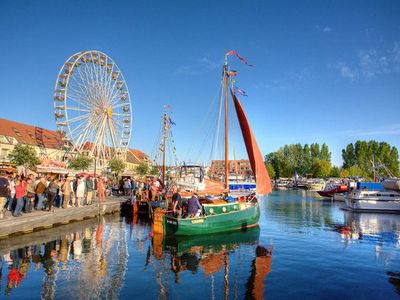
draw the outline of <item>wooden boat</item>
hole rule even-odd
[[[221,199],[216,203],[211,202],[203,205],[203,212],[201,216],[190,218],[179,218],[169,215],[162,215],[163,230],[166,235],[183,235],[188,236],[192,235],[216,233],[242,229],[256,226],[259,220],[260,212],[256,193],[262,195],[270,193],[272,189],[270,178],[265,166],[264,161],[244,111],[240,102],[230,86],[230,71],[226,55],[223,70],[223,81],[222,91],[224,96],[225,124],[225,184],[224,188],[228,190],[229,186],[228,178],[229,174],[228,165],[229,160],[228,149],[228,88],[232,98],[251,166],[253,171],[256,184],[256,192],[244,195],[235,195],[231,193],[230,202]]]

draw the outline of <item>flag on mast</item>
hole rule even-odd
[[[233,50],[231,50],[225,53],[226,56],[234,55],[244,63],[250,67],[253,67],[253,65],[248,62],[245,58],[235,51]]]

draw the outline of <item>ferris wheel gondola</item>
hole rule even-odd
[[[122,72],[112,59],[102,52],[93,50],[74,54],[65,62],[60,70],[55,84],[54,97],[54,115],[59,133],[63,136],[65,148],[71,153],[85,154],[96,159],[100,165],[104,165],[107,161],[113,158],[124,158],[131,136],[132,119],[131,114],[131,102],[128,88]]]

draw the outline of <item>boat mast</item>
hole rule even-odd
[[[227,55],[225,55],[225,61],[223,75],[223,82],[224,88],[223,86],[225,97],[225,110],[224,117],[225,137],[225,189],[229,188],[228,182],[229,166],[229,156],[228,135],[228,70]]]
[[[162,182],[165,187],[165,182],[166,158],[166,131],[167,123],[166,125],[167,120],[167,116],[166,112],[164,112],[163,121],[163,155],[162,172]]]

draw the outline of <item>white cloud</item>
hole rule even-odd
[[[338,63],[336,67],[339,71],[342,77],[350,79],[352,81],[356,80],[358,77],[358,71],[349,67],[348,65],[342,62],[340,63]]]
[[[213,61],[206,57],[204,57],[198,60],[198,61],[209,70],[213,70],[217,68],[222,66],[222,62],[219,62]]]
[[[342,77],[349,79],[353,81],[359,78],[372,79],[380,75],[385,74],[397,73],[400,72],[400,42],[395,42],[391,50],[379,53],[379,52],[373,49],[366,51],[361,51],[358,56],[357,63],[350,65],[343,62],[338,63],[337,67]]]
[[[190,63],[186,65],[180,66],[175,70],[174,74],[179,75],[183,75],[196,76],[217,68],[222,66],[223,62],[222,60],[218,62],[219,61],[213,61],[207,57],[203,57],[199,59],[196,59]]]
[[[316,25],[315,28],[316,31],[319,32],[326,33],[330,33],[332,30],[332,28],[328,26],[326,26]]]
[[[400,124],[392,124],[383,127],[379,127],[374,129],[360,130],[350,130],[342,131],[341,134],[344,135],[354,137],[376,136],[399,135],[400,135]]]
[[[329,33],[333,30],[329,27],[324,27],[322,31],[325,33]]]

